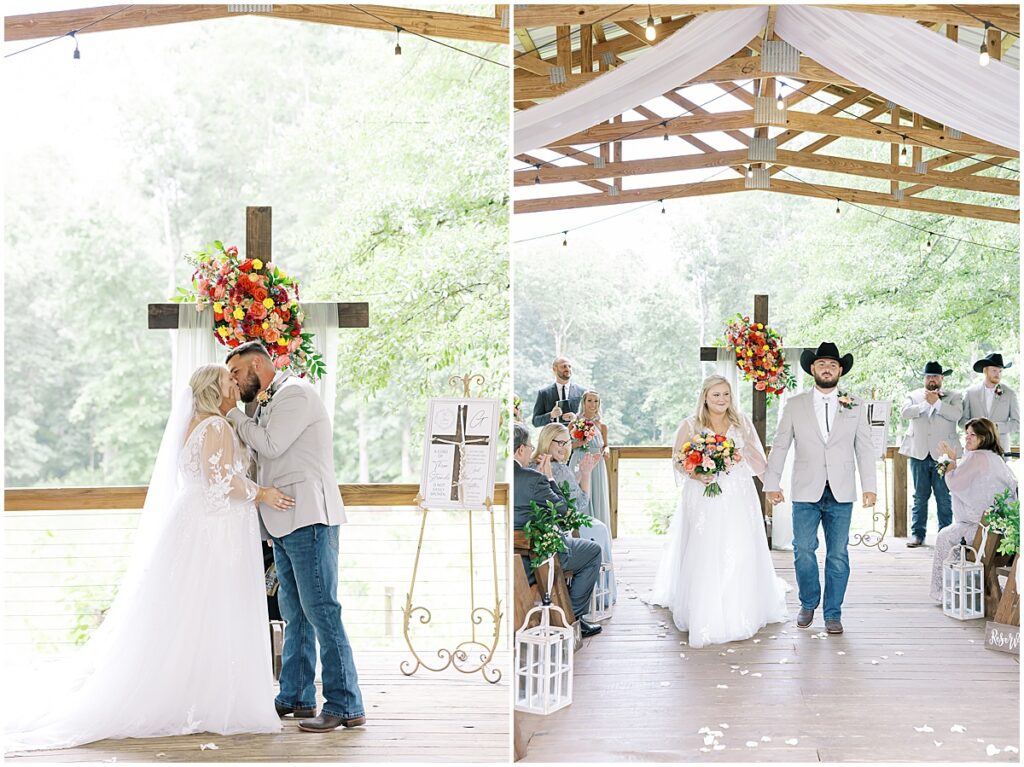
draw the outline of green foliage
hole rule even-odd
[[[588,514],[578,511],[576,501],[571,494],[569,483],[565,481],[559,488],[567,508],[563,513],[550,499],[542,508],[534,501],[530,502],[530,518],[523,527],[524,532],[529,540],[532,556],[530,562],[534,571],[551,557],[567,550],[564,539],[565,535],[576,529],[592,527],[593,521]]]
[[[1002,554],[1011,556],[1017,554],[1019,550],[1020,528],[1020,503],[1018,499],[1013,499],[1011,489],[1007,489],[995,497],[992,507],[986,510],[985,518],[991,532],[999,533],[1002,537],[997,551]]]

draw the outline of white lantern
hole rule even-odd
[[[943,571],[943,611],[945,615],[961,620],[969,620],[985,617],[984,598],[984,566],[980,561],[976,551],[966,543],[966,539],[962,538],[960,544],[954,547],[944,562]],[[969,561],[966,556],[968,551],[973,552],[975,561]]]
[[[550,595],[552,589],[554,567],[548,559],[548,586],[543,603],[528,612],[522,625],[515,635],[515,670],[516,686],[515,711],[546,715],[572,704],[574,632],[562,609],[551,604]],[[540,613],[540,623],[532,628],[527,628],[534,613]],[[551,625],[552,612],[557,612],[562,626]]]
[[[597,622],[612,616],[612,598],[614,578],[613,567],[611,563],[601,563],[599,574],[591,597],[589,610],[585,617],[588,622]]]

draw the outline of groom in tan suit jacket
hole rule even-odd
[[[277,372],[262,342],[252,341],[234,348],[226,360],[244,402],[260,402],[252,419],[236,407],[225,413],[242,441],[256,453],[258,481],[276,487],[296,501],[293,509],[285,513],[261,504],[259,514],[272,542],[279,582],[278,601],[286,625],[279,693],[274,703],[280,716],[295,715],[302,730],[321,732],[364,724],[366,720],[352,649],[341,620],[341,606],[337,599],[339,525],[347,521],[334,472],[332,426],[326,409],[311,384],[286,372]],[[316,642],[320,647],[324,707],[316,716]]]
[[[788,451],[794,443],[796,451],[792,477],[794,548],[795,570],[801,605],[796,624],[803,629],[812,624],[814,611],[822,599],[816,555],[819,524],[824,528],[826,544],[824,614],[826,630],[834,634],[842,634],[841,610],[850,571],[847,549],[853,502],[856,498],[855,465],[860,474],[864,506],[873,506],[876,500],[875,457],[864,403],[838,390],[839,379],[853,367],[852,354],[841,356],[835,344],[825,341],[815,351],[805,350],[801,355],[801,367],[816,380],[814,390],[791,397],[784,407],[769,458],[764,483],[764,490],[772,504],[784,501],[780,483]]]

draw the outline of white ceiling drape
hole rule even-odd
[[[1019,149],[1019,71],[994,59],[986,68],[979,65],[978,54],[908,20],[805,5],[778,5],[775,29],[777,35],[823,66],[905,108],[960,131],[1012,149]],[[768,6],[705,13],[667,39],[635,59],[571,91],[515,115],[514,153],[528,152],[598,124],[679,86],[735,54],[765,26]]]
[[[756,35],[766,22],[767,7],[755,7],[704,14],[634,60],[556,98],[515,114],[514,149],[516,154],[530,151],[556,140],[596,125],[681,85],[733,55]]]
[[[977,53],[909,20],[827,8],[797,5],[778,5],[775,31],[780,37],[820,64],[842,76],[907,109],[976,137],[1010,148],[1019,149],[1019,71],[994,59],[985,67],[980,66]]]

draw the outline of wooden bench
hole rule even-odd
[[[1016,556],[1012,566],[1006,573],[1007,577],[1007,584],[998,602],[993,620],[998,624],[1020,626],[1020,603],[1019,594],[1016,587],[1016,574],[1020,556]]]
[[[514,630],[518,632],[529,610],[542,602],[548,575],[547,566],[541,566],[535,573],[536,582],[531,586],[521,557],[526,557],[527,567],[531,552],[528,539],[523,531],[516,530],[514,534],[514,552],[521,558],[514,565],[514,597],[515,617]],[[562,570],[558,556],[552,558],[555,570],[553,592],[551,596],[552,604],[561,608],[570,624],[577,619],[573,612],[567,585],[567,573]],[[535,615],[531,620],[531,626],[537,625],[540,617]]]

